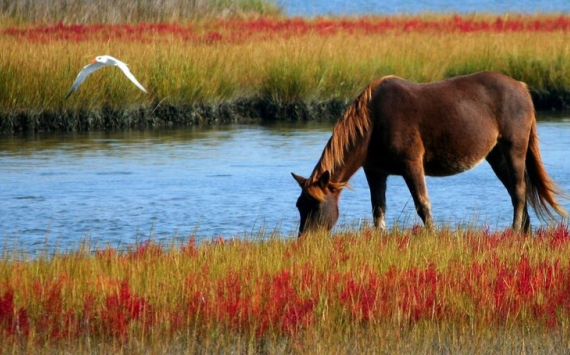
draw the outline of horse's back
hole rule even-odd
[[[508,113],[512,110],[524,110],[533,109],[532,102],[525,84],[501,73],[491,72],[480,72],[474,74],[459,76],[432,83],[416,83],[394,76],[388,76],[381,79],[376,87],[372,103],[376,102],[376,108],[380,108],[388,113],[393,110],[400,112],[416,111],[420,110],[424,113],[435,112],[440,113],[451,110],[460,110],[466,106],[475,106],[479,109],[485,109],[490,110],[490,114],[498,114],[504,111]]]
[[[369,105],[370,113],[374,128],[370,149],[377,151],[389,151],[393,160],[391,165],[395,166],[398,160],[422,158],[426,174],[433,175],[451,175],[468,169],[480,162],[503,136],[520,136],[522,131],[530,130],[534,109],[526,85],[500,73],[482,72],[474,74],[456,77],[437,82],[423,84],[411,82],[394,76],[383,78],[377,85]],[[384,160],[387,164],[390,158],[372,158],[372,160]]]

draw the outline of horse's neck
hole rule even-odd
[[[331,181],[338,182],[346,183],[357,171],[361,167],[363,163],[363,158],[355,154],[346,154],[344,160],[344,164],[337,166],[333,172],[331,176]],[[350,153],[356,153],[354,152],[347,152]]]
[[[311,178],[316,181],[325,171],[329,171],[331,174],[331,181],[341,183],[346,183],[356,172],[363,164],[366,157],[366,148],[368,145],[367,139],[363,139],[357,145],[351,144],[347,149],[346,147],[342,150],[342,154],[334,154],[333,149],[329,143],[323,152],[321,158],[315,167]]]

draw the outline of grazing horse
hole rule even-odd
[[[388,175],[402,175],[409,189],[418,214],[426,227],[432,228],[431,207],[424,176],[448,176],[466,171],[486,159],[510,195],[514,209],[512,227],[514,231],[531,231],[527,201],[541,218],[554,216],[550,208],[563,217],[566,212],[555,198],[564,194],[547,173],[543,166],[539,149],[534,106],[526,84],[499,73],[483,72],[425,84],[411,82],[395,76],[387,76],[371,84],[357,97],[334,127],[332,135],[310,177],[304,178],[292,173],[302,190],[296,204],[301,216],[299,234],[317,229],[331,230],[338,218],[338,201],[342,190],[356,171],[362,166],[369,185],[375,227],[385,229],[386,185]]]

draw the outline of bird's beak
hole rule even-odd
[[[95,59],[94,57],[91,62],[94,63],[98,62],[97,61],[96,57]]]

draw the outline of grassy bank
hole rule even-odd
[[[191,239],[182,246],[160,246],[148,241],[121,251],[108,247],[65,254],[57,253],[32,259],[14,250],[5,251],[0,263],[0,348],[3,353],[23,352],[31,354],[58,351],[78,353],[178,352],[301,353],[344,353],[348,352],[403,353],[556,353],[568,351],[570,344],[570,265],[566,257],[570,251],[570,234],[567,226],[561,225],[530,236],[461,228],[445,228],[432,232],[416,227],[405,229],[395,228],[384,234],[365,228],[340,232],[334,236],[317,235],[301,240],[262,236],[232,241],[215,240],[197,245]]]
[[[288,116],[286,112],[293,112],[290,118],[312,118],[313,107],[324,103],[338,110],[336,102],[347,103],[371,80],[387,74],[395,74],[415,81],[428,82],[482,70],[490,70],[502,72],[528,84],[538,109],[563,109],[570,105],[570,18],[557,16],[487,17],[456,17],[440,15],[435,17],[415,18],[316,19],[312,20],[267,18],[196,21],[188,24],[74,25],[7,27],[0,29],[0,42],[4,50],[0,54],[0,113],[3,132],[49,130],[54,127],[40,123],[57,117],[64,122],[59,126],[74,130],[90,129],[75,121],[94,122],[105,112],[120,112],[102,119],[111,122],[118,116],[120,121],[110,129],[128,125],[133,121],[170,125],[167,112],[178,111],[181,121],[188,124],[211,120],[206,111],[216,112],[222,105],[233,119],[269,120]],[[117,70],[106,68],[94,74],[67,100],[62,100],[78,72],[95,54],[112,54],[128,63],[133,73],[149,91],[149,95],[142,94]],[[198,104],[208,109],[191,111]]]
[[[39,0],[35,1],[19,0],[0,0],[0,19],[14,23],[54,23],[61,22],[71,24],[102,23],[110,24],[115,23],[160,22],[176,22],[215,17],[258,16],[275,16],[280,14],[281,10],[275,1],[267,0],[165,0],[161,1],[145,0],[138,0],[134,1],[124,0],[107,1],[101,0],[86,1],[82,0]]]

